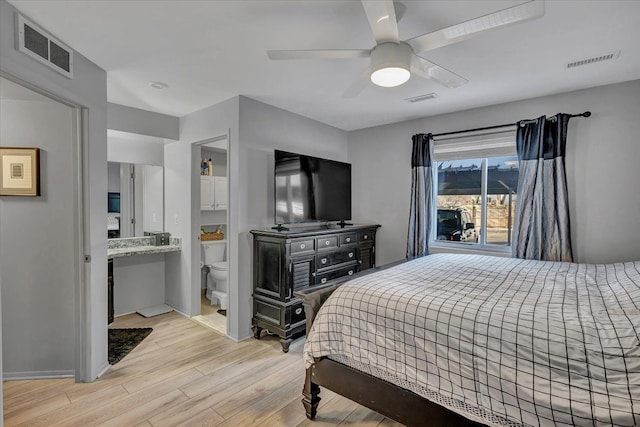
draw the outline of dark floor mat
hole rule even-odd
[[[120,361],[152,332],[153,328],[129,328],[125,329],[108,329],[108,360],[111,365],[114,365]]]

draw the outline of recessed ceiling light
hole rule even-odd
[[[153,81],[149,83],[151,87],[158,90],[162,90],[167,88],[170,86],[166,83],[157,81]]]

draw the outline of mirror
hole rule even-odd
[[[164,231],[164,167],[145,164],[137,164],[114,162],[108,162],[108,238],[136,237],[143,236],[145,231]]]

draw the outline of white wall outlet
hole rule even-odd
[[[179,222],[179,218],[178,214],[175,214],[174,217],[174,224],[176,224],[176,226]]]
[[[152,222],[157,222],[157,215],[158,214],[154,213],[152,215]]]

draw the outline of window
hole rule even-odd
[[[434,177],[436,185],[436,210],[434,232],[434,239],[443,242],[461,242],[474,245],[479,249],[486,248],[507,247],[511,245],[519,171],[515,145],[515,131],[457,135],[452,138],[436,140],[434,150],[436,172]]]

